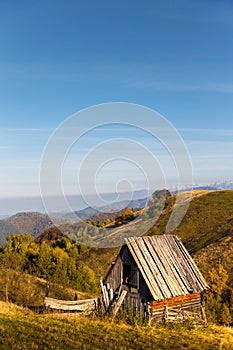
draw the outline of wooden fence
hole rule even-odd
[[[58,310],[63,311],[71,311],[82,312],[86,314],[87,314],[94,310],[97,302],[97,298],[93,299],[80,300],[76,301],[70,301],[54,299],[49,297],[45,297],[44,301],[44,305],[46,309]]]

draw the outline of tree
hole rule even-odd
[[[149,215],[147,210],[144,210],[141,216],[143,221],[147,221],[149,219]]]
[[[222,323],[226,325],[228,325],[232,322],[232,318],[229,307],[228,306],[226,303],[223,303],[220,313],[220,315],[219,319],[220,323]]]
[[[208,271],[209,277],[208,279],[210,283],[212,292],[217,296],[215,297],[221,297],[222,294],[225,289],[228,288],[227,285],[227,281],[229,277],[227,272],[224,268],[223,265],[219,264],[218,267],[219,268],[212,268],[212,269]]]
[[[91,269],[84,263],[80,261],[77,266],[77,271],[76,288],[82,291],[84,291],[95,292],[97,289],[97,282],[95,276],[94,271]]]
[[[230,290],[227,284],[228,278],[228,273],[220,263],[217,268],[213,268],[208,271],[208,283],[210,288],[206,294],[206,302],[208,317],[211,321],[219,323],[230,324],[232,321],[230,310]]]

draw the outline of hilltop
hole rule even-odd
[[[22,234],[31,235],[36,238],[42,234],[46,230],[51,227],[56,223],[58,225],[64,224],[68,222],[67,218],[59,217],[61,218],[53,217],[49,216],[49,215],[38,212],[21,212],[6,218],[0,220],[0,243],[5,244],[5,237],[14,234]]]
[[[209,268],[219,263],[221,263],[228,272],[230,277],[230,284],[233,285],[233,191],[230,190],[222,191],[198,191],[193,193],[193,197],[186,215],[181,223],[172,233],[180,237],[188,250],[194,257],[203,273],[205,274]],[[173,208],[171,207],[164,211],[157,222],[146,234],[148,235],[163,234]]]
[[[230,285],[233,286],[233,190],[219,191],[198,190],[193,192],[193,196],[187,213],[180,225],[171,233],[180,237],[185,246],[195,259],[202,272],[206,275],[208,269],[213,266],[221,262],[228,272],[230,280]],[[119,248],[103,249],[92,249],[86,252],[78,258],[83,260],[92,268],[94,268],[98,277],[103,276],[118,252]],[[162,213],[158,220],[144,235],[149,235],[162,234],[164,233],[173,208],[174,199]],[[133,230],[134,221],[131,224],[131,233]]]
[[[5,242],[5,237],[14,234],[29,234],[35,237],[37,237],[42,233],[49,227],[53,226],[53,223],[51,219],[47,214],[43,214],[36,212],[21,212],[23,213],[18,213],[6,219],[0,219],[0,241],[3,245]]]

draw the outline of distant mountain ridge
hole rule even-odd
[[[173,194],[175,194],[179,192],[195,190],[232,190],[233,188],[233,181],[221,181],[219,182],[215,182],[208,184],[204,185],[196,184],[192,186],[183,186],[180,188],[176,187],[172,187],[168,188],[171,192]]]
[[[5,244],[6,235],[7,236],[14,234],[30,234],[36,238],[42,234],[46,230],[51,227],[55,225],[59,226],[65,224],[70,223],[74,215],[67,213],[62,213],[55,216],[50,216],[47,214],[36,212],[21,212],[7,218],[0,219],[0,240],[1,244]],[[94,208],[88,207],[79,211],[74,211],[77,216],[77,221],[82,221],[100,213],[112,212],[116,212],[121,210],[126,207],[133,208],[139,207],[142,208],[146,206],[147,202],[147,198],[142,199],[137,199],[129,201],[124,201],[118,202],[99,208]]]
[[[129,201],[127,200],[122,201],[118,202],[114,202],[108,205],[96,208],[91,207],[87,207],[83,209],[78,211],[74,211],[74,212],[79,220],[86,220],[98,214],[103,213],[108,213],[121,211],[127,207],[131,209],[136,208],[142,208],[146,207],[148,200],[148,198],[144,198],[140,199],[134,199]],[[68,219],[72,219],[73,217],[73,213],[54,213],[53,216],[59,218]]]

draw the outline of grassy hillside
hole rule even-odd
[[[93,248],[82,254],[77,258],[78,262],[80,260],[87,264],[94,271],[97,278],[98,279],[102,278],[104,277],[115,258],[119,250],[119,248],[103,248],[99,249],[97,248]]]
[[[194,196],[191,202],[187,213],[182,222],[172,233],[178,235],[188,250],[194,257],[203,273],[205,274],[210,267],[215,266],[220,262],[228,271],[230,278],[230,284],[233,285],[233,191],[202,191],[194,192]],[[157,222],[146,234],[148,235],[163,234],[170,216],[172,208],[165,211]]]
[[[229,350],[233,350],[233,329],[225,327],[210,326],[206,328],[178,327],[165,326],[149,327],[130,326],[118,321],[111,324],[107,321],[102,321],[94,319],[86,318],[77,314],[67,315],[62,314],[46,315],[39,315],[27,310],[13,305],[0,302],[0,347],[2,350],[11,349],[19,350],[28,349],[49,349],[53,350],[67,349],[71,350],[76,349],[109,349],[140,349],[173,349],[180,350],[185,349],[200,350],[215,350],[222,349]]]
[[[46,280],[28,274],[24,272],[20,272],[10,269],[6,271],[0,269],[0,300],[5,300],[5,285],[7,281],[8,295],[9,300],[17,304],[37,309],[38,308],[40,309],[43,305],[44,300],[46,292],[46,287],[48,283]],[[73,300],[76,292],[79,299],[85,299],[93,297],[93,294],[81,292],[70,288],[65,288],[64,286],[50,282],[49,287],[49,296],[54,298],[68,300]]]
[[[172,233],[178,235],[182,240],[191,253],[195,252],[211,243],[215,242],[222,238],[233,234],[233,191],[214,191],[206,192],[205,190],[203,195],[200,190],[198,195],[194,195],[194,197],[190,204],[188,211],[182,222]],[[161,234],[165,232],[166,225],[170,216],[171,209],[163,214],[153,228],[151,228],[147,234],[153,235],[154,234]]]
[[[187,213],[182,222],[172,233],[178,235],[189,251],[195,258],[202,272],[206,275],[208,269],[213,266],[221,262],[228,272],[230,277],[230,283],[233,287],[233,191],[194,191],[192,200]],[[104,275],[111,263],[114,259],[119,249],[93,249],[82,256],[82,259],[93,269],[99,277]],[[164,211],[155,225],[149,231],[144,233],[147,235],[161,234],[165,233],[166,226],[172,211],[172,202]],[[131,231],[133,236],[133,224],[131,222]]]
[[[221,263],[227,271],[229,276],[229,285],[233,288],[233,271],[232,273],[233,265],[233,236],[227,236],[214,243],[208,245],[208,246],[201,249],[194,254],[194,258],[197,264],[203,273],[203,274],[207,275],[207,271],[212,267],[214,267]]]

